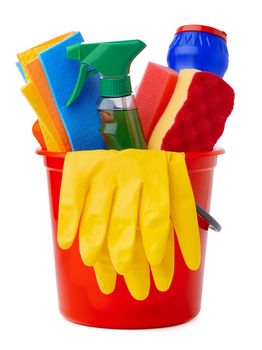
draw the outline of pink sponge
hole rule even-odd
[[[159,119],[163,113],[174,91],[177,82],[178,74],[173,70],[155,63],[149,62],[146,69],[143,77],[136,94],[136,102],[139,115],[144,135],[147,143],[153,130]]]
[[[189,87],[187,97],[183,105],[174,117],[174,123],[166,133],[162,142],[161,149],[169,151],[185,152],[196,151],[207,151],[212,150],[218,139],[223,133],[226,120],[232,111],[234,103],[234,91],[226,82],[214,74],[205,72],[196,72],[193,77]]]

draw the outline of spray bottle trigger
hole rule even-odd
[[[79,73],[75,87],[71,95],[66,104],[67,107],[71,105],[78,97],[79,96],[84,84],[86,79],[98,73],[97,72],[95,69],[88,70],[89,66],[88,65],[84,63],[85,64],[81,64],[80,68]]]

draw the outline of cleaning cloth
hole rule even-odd
[[[148,142],[152,132],[159,119],[165,110],[174,91],[177,81],[178,77],[178,73],[171,69],[151,62],[149,62],[146,69],[141,82],[139,85],[136,95],[136,103],[142,128],[145,138],[146,142]]]
[[[79,240],[80,255],[85,265],[94,267],[98,284],[102,292],[106,294],[112,293],[115,287],[117,273],[123,276],[131,295],[138,300],[144,300],[148,295],[150,287],[150,269],[156,286],[159,291],[165,291],[169,289],[174,273],[174,229],[186,264],[192,270],[198,269],[200,262],[200,242],[195,203],[183,153],[173,153],[169,152],[128,149],[123,151],[108,150],[73,152],[68,152],[65,159],[60,196],[58,227],[58,243],[61,249],[69,249],[77,236]]]
[[[39,54],[40,61],[43,68],[53,95],[55,102],[61,117],[73,150],[96,149],[100,149],[104,148],[104,143],[99,131],[100,123],[100,119],[96,107],[100,95],[99,88],[99,76],[98,74],[91,77],[85,82],[81,96],[71,105],[67,108],[66,104],[75,86],[80,68],[80,62],[67,59],[66,47],[75,44],[80,43],[84,40],[79,32]]]

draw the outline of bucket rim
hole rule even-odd
[[[220,155],[225,153],[225,150],[221,147],[216,147],[211,151],[205,151],[189,152],[185,153],[186,157],[186,159],[194,159],[204,157],[215,156]],[[35,151],[36,154],[39,155],[46,157],[63,158],[65,158],[66,152],[54,152],[41,149],[42,148],[37,148]]]

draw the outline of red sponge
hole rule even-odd
[[[163,113],[174,91],[177,82],[178,76],[177,72],[169,68],[150,62],[149,62],[146,69],[143,77],[136,94],[136,103],[144,135],[147,143],[156,124]]]
[[[211,73],[205,72],[196,72],[189,86],[187,98],[175,117],[175,121],[171,128],[166,133],[163,139],[161,147],[162,150],[182,152],[199,151],[208,151],[212,150],[217,141],[222,134],[224,129],[225,123],[233,108],[234,102],[234,91],[223,79]]]

